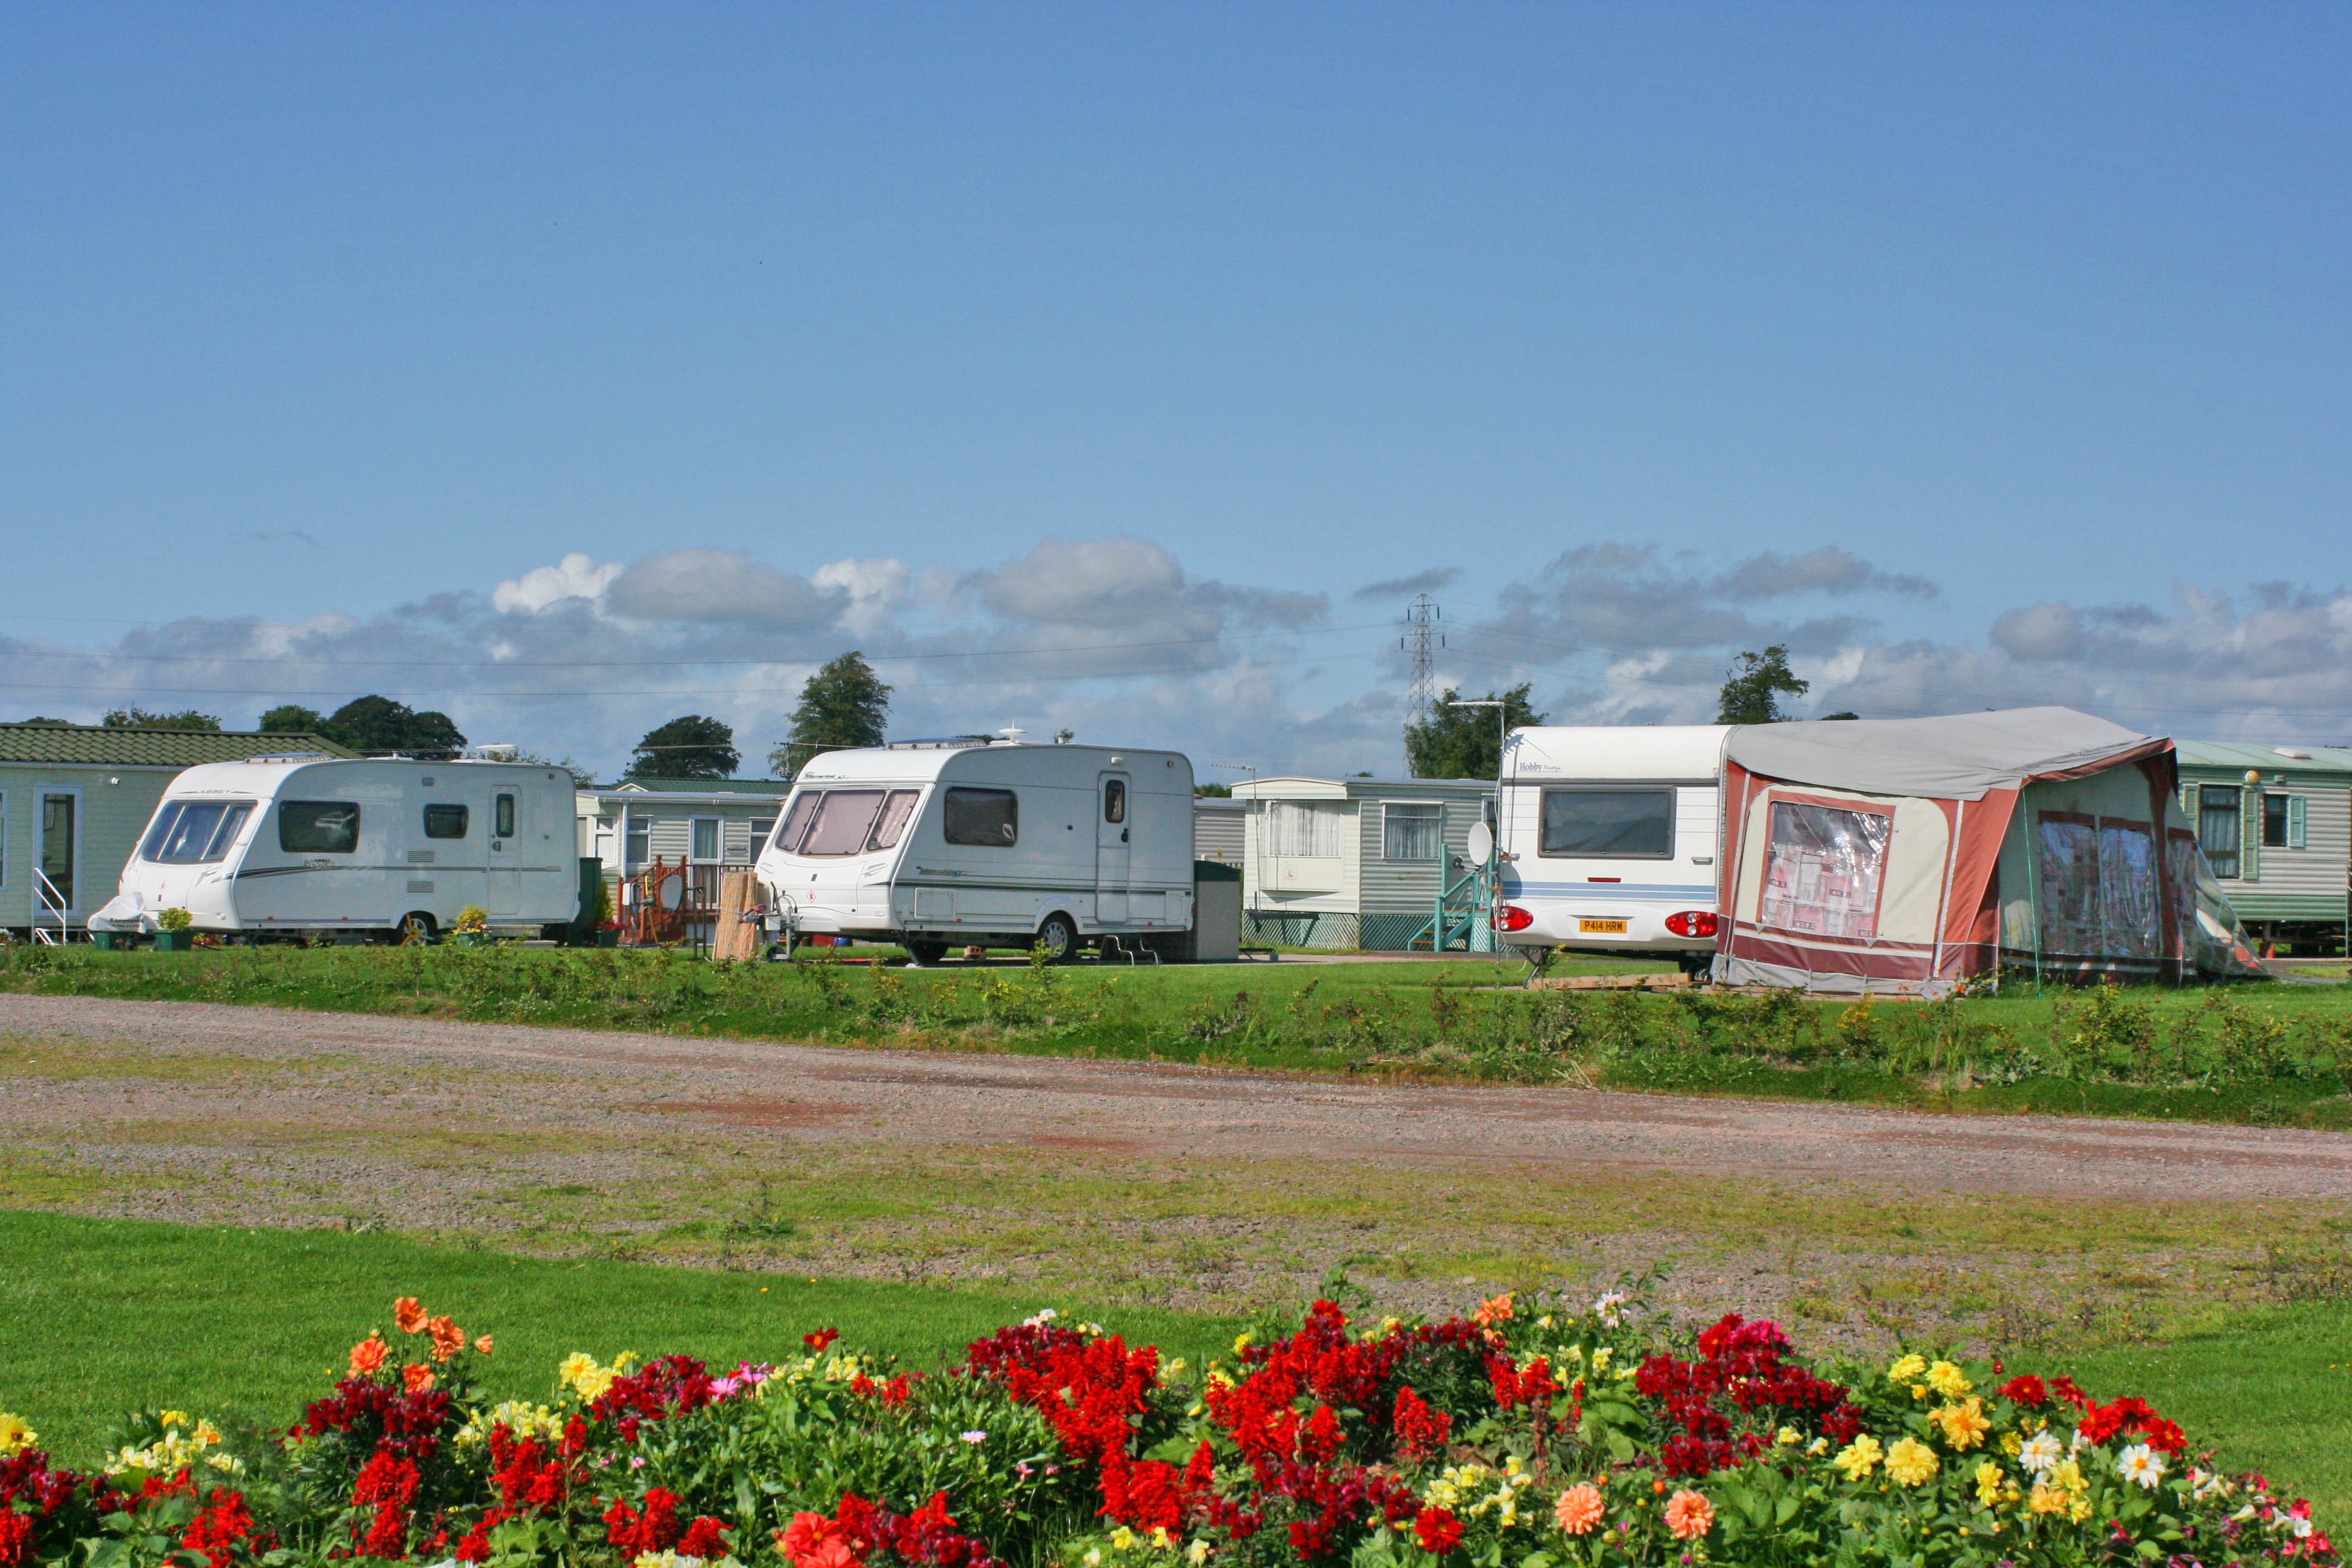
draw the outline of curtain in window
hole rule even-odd
[[[1867,940],[1874,937],[1880,884],[1891,836],[1890,816],[1790,802],[1775,802],[1771,807],[1768,857],[1759,920],[1766,926],[1829,936]]]
[[[1343,856],[1343,821],[1337,804],[1273,802],[1266,823],[1271,838],[1270,853],[1276,857],[1337,858]]]
[[[1437,803],[1386,805],[1383,816],[1383,858],[1391,861],[1437,861],[1444,852],[1444,806]]]

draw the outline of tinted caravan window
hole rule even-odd
[[[281,849],[292,853],[347,854],[356,850],[361,814],[360,805],[350,801],[282,801],[278,807],[278,835]]]
[[[822,795],[820,791],[803,791],[792,799],[787,813],[774,836],[772,847],[781,852],[789,853],[795,851],[800,838]]]
[[[252,810],[252,802],[189,801],[165,803],[142,847],[142,858],[152,862],[170,864],[209,863],[223,859]]]
[[[802,855],[814,857],[846,856],[861,852],[884,795],[879,790],[835,790],[826,793],[799,851]]]
[[[433,804],[424,806],[424,829],[426,837],[436,839],[463,839],[467,834],[469,810],[467,805],[459,804]]]
[[[888,849],[896,846],[913,810],[919,792],[912,790],[898,790],[890,793],[876,823],[868,846],[870,849]]]
[[[1671,788],[1653,790],[1546,790],[1542,796],[1539,855],[1557,858],[1667,858],[1673,855],[1675,792]]]
[[[1009,847],[1017,843],[1017,796],[1013,790],[952,787],[945,791],[943,825],[946,841],[952,845]]]

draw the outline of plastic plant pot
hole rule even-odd
[[[192,930],[183,929],[171,931],[158,931],[153,937],[154,951],[181,952],[193,951],[194,935]]]

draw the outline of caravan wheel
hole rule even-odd
[[[1068,915],[1058,911],[1046,917],[1039,928],[1036,936],[1036,943],[1044,949],[1046,961],[1055,963],[1068,963],[1078,947],[1078,933],[1074,922]]]
[[[412,911],[403,917],[394,929],[393,939],[396,945],[428,945],[435,941],[438,924],[432,913],[422,911]]]
[[[943,961],[949,945],[944,941],[908,939],[902,944],[916,965],[925,967],[936,966]]]

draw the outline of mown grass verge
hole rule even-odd
[[[1942,1110],[2109,1115],[2331,1128],[2352,1128],[2352,988],[2276,984],[2170,991],[2153,988],[1958,997],[1934,1003],[1815,1003],[1790,994],[1525,991],[1522,966],[1507,963],[1366,963],[1199,968],[1003,967],[919,971],[818,960],[792,964],[716,965],[672,952],[265,947],[169,954],[16,948],[0,959],[0,985],[32,992],[228,1003],[730,1037],[1092,1057],[1388,1077],[1589,1085],[1792,1099],[1864,1100]]]
[[[120,1415],[144,1404],[283,1424],[338,1375],[348,1346],[372,1326],[386,1327],[393,1296],[417,1293],[497,1341],[487,1387],[495,1396],[543,1395],[563,1354],[686,1352],[722,1363],[784,1355],[814,1326],[838,1326],[847,1338],[926,1368],[1045,1302],[1005,1292],[694,1270],[641,1264],[548,1261],[383,1235],[206,1228],[0,1211],[0,1406],[26,1416],[61,1459],[87,1462]],[[2020,1360],[2015,1370],[2071,1373],[2101,1398],[2134,1392],[2221,1446],[2230,1466],[2263,1469],[2338,1519],[2352,1502],[2352,1306],[2339,1300],[2258,1310],[2229,1324],[2158,1345],[2073,1352],[2060,1346]],[[1200,1362],[1226,1349],[1239,1321],[1125,1307],[1097,1314],[1113,1330]],[[1085,1315],[1086,1301],[1055,1303]]]

